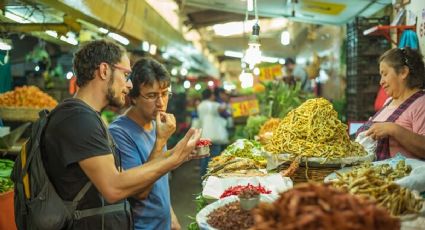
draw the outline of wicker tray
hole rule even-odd
[[[307,182],[310,181],[319,182],[323,182],[325,177],[334,172],[342,168],[340,167],[329,167],[331,166],[325,167],[323,165],[317,168],[317,165],[308,163],[301,163],[299,167],[292,176],[290,176],[294,184],[295,185],[299,183]],[[287,169],[290,165],[287,163],[285,163],[278,166],[277,170],[280,171]]]
[[[16,107],[0,107],[0,118],[4,120],[13,121],[34,121],[38,119],[39,117],[38,113],[44,108],[36,108]],[[47,108],[49,111],[53,108]]]

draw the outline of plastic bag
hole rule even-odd
[[[366,131],[359,133],[355,141],[361,144],[365,149],[368,153],[373,152],[377,151],[376,150],[377,145],[377,141],[370,137],[366,135]]]

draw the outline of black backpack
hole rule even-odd
[[[22,147],[22,149],[15,162],[11,177],[15,184],[14,190],[15,194],[14,198],[15,218],[16,225],[19,230],[36,230],[40,229],[47,230],[68,229],[71,227],[74,220],[78,220],[85,217],[102,214],[102,229],[104,220],[103,214],[124,210],[128,213],[129,206],[127,202],[83,210],[76,210],[78,203],[83,197],[92,185],[90,181],[86,183],[76,196],[73,201],[63,201],[57,193],[48,176],[45,170],[40,149],[40,145],[41,137],[46,126],[50,115],[46,109],[39,113],[40,118],[32,124],[32,130],[29,138]],[[108,136],[109,142],[114,141]],[[53,114],[57,108],[52,111]]]

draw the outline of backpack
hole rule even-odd
[[[14,190],[15,194],[14,198],[15,218],[16,225],[19,230],[36,230],[41,229],[45,230],[70,229],[74,220],[78,220],[85,217],[102,214],[102,229],[104,221],[103,214],[122,210],[127,212],[129,206],[127,202],[115,204],[84,210],[76,210],[79,201],[81,200],[92,185],[90,181],[85,184],[72,201],[65,201],[58,195],[45,170],[40,147],[41,138],[49,117],[61,106],[59,106],[50,113],[46,110],[42,110],[39,114],[39,119],[33,123],[32,130],[29,138],[23,145],[20,153],[15,162],[11,177],[15,184]],[[108,141],[114,141],[108,136]]]

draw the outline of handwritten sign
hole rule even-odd
[[[232,115],[234,118],[258,114],[259,112],[259,103],[255,95],[250,95],[252,96],[244,96],[232,98],[230,101],[231,106],[232,110]]]
[[[259,80],[262,81],[271,81],[275,79],[277,77],[281,77],[282,75],[282,68],[280,64],[275,64],[277,65],[273,65],[259,68],[260,70]]]

